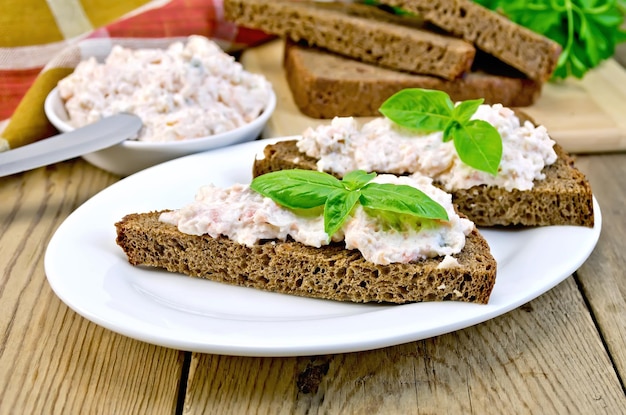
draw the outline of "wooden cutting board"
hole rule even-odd
[[[545,85],[540,99],[532,106],[523,109],[535,120],[546,127],[554,139],[571,153],[591,153],[621,151],[626,150],[626,71],[615,60],[608,60],[599,67],[588,73],[583,80],[569,79],[560,83],[550,83]],[[295,105],[285,77],[282,61],[284,44],[280,39],[245,51],[241,58],[242,65],[249,71],[262,74],[272,83],[277,95],[277,107],[266,128],[264,137],[281,137],[301,134],[306,128],[329,123],[330,120],[313,119],[302,114]]]

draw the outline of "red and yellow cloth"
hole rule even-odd
[[[47,121],[42,106],[47,95],[60,79],[72,72],[76,63],[66,57],[75,55],[70,51],[86,39],[101,38],[164,38],[186,36],[193,34],[201,35],[214,39],[225,51],[233,51],[263,42],[269,37],[261,32],[238,27],[223,19],[222,0],[22,0],[5,3],[0,18],[0,136],[11,149],[55,134],[56,130]]]

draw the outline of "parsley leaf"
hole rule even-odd
[[[499,132],[490,124],[481,120],[470,120],[483,101],[482,99],[465,101],[455,106],[449,96],[443,91],[414,88],[408,88],[400,91],[389,98],[382,104],[379,110],[382,114],[400,126],[414,131],[427,133],[443,131],[443,142],[453,140],[456,151],[461,161],[474,168],[496,176],[502,155],[502,141]]]
[[[402,185],[371,183],[376,174],[359,170],[347,173],[341,181],[328,173],[318,171],[294,169],[277,171],[258,176],[251,181],[250,188],[280,205],[292,209],[310,209],[324,206],[324,230],[330,237],[342,227],[357,203],[373,211],[381,211],[408,215],[425,219],[448,220],[448,215],[444,208],[420,190],[410,186]]]
[[[513,21],[557,42],[563,47],[552,79],[561,79],[571,76],[582,78],[588,70],[597,66],[604,60],[614,55],[616,44],[626,41],[626,32],[621,28],[624,21],[625,6],[623,0],[473,0],[486,7],[501,12]]]

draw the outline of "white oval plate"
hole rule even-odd
[[[122,250],[115,243],[116,234],[114,224],[126,214],[179,207],[191,201],[200,186],[212,182],[219,186],[250,182],[253,157],[267,144],[276,140],[261,140],[188,156],[153,167],[122,180],[97,194],[71,214],[58,229],[50,242],[45,255],[45,269],[50,285],[61,300],[82,316],[108,329],[149,343],[182,350],[221,354],[255,356],[288,356],[348,352],[380,348],[435,336],[477,324],[505,313],[537,297],[570,276],[588,257],[597,243],[601,227],[600,209],[594,198],[595,228],[559,226],[517,230],[482,230],[498,263],[498,275],[489,303],[485,305],[454,302],[433,302],[402,305],[356,304],[298,297],[227,285],[166,272],[130,266]]]

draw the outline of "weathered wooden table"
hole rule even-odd
[[[71,310],[53,294],[44,274],[43,259],[47,244],[56,229],[72,211],[96,193],[120,179],[77,159],[0,179],[0,414],[57,414],[266,413],[271,414],[314,413],[359,414],[363,413],[478,414],[528,413],[537,414],[626,414],[626,257],[624,253],[626,234],[626,153],[611,153],[577,156],[578,166],[589,178],[603,214],[603,229],[598,245],[584,265],[570,277],[550,291],[518,309],[479,325],[437,337],[378,350],[332,355],[274,358],[238,357],[192,353],[155,346],[121,336],[88,321]],[[620,103],[625,114],[626,102]]]

